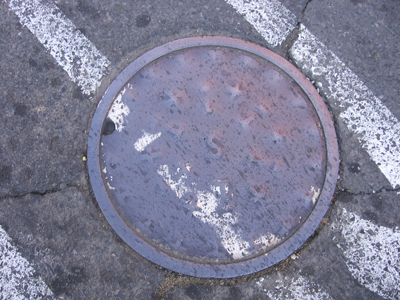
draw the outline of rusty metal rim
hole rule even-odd
[[[301,247],[317,228],[327,211],[331,202],[336,185],[339,165],[339,156],[335,130],[329,113],[322,99],[307,78],[290,63],[273,52],[255,44],[234,38],[214,36],[206,37],[192,37],[173,41],[155,48],[142,55],[123,70],[111,84],[101,100],[94,115],[89,133],[88,148],[88,168],[90,180],[95,196],[104,215],[111,226],[122,239],[133,249],[147,259],[165,268],[181,273],[197,277],[230,278],[250,274],[267,268],[279,262]],[[101,133],[104,120],[115,97],[131,77],[148,64],[163,56],[179,50],[206,46],[216,46],[227,47],[244,51],[257,55],[273,63],[296,81],[306,94],[313,105],[318,115],[325,139],[327,152],[326,154],[327,164],[324,183],[317,203],[306,221],[288,240],[264,255],[245,261],[216,265],[194,263],[177,259],[169,256],[143,241],[128,227],[116,210],[109,198],[101,174],[99,155]]]

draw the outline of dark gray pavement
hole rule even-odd
[[[98,103],[110,82],[133,60],[148,50],[169,41],[183,37],[203,35],[219,35],[232,36],[271,48],[261,35],[225,1],[89,1],[60,0],[54,2],[85,36],[110,60],[111,64],[99,90],[91,96],[84,95],[31,32],[20,24],[18,17],[9,9],[7,0],[0,3],[0,132],[0,223],[22,255],[30,262],[36,272],[33,276],[44,281],[57,299],[400,299],[399,280],[400,261],[399,242],[391,239],[399,237],[400,216],[399,189],[394,189],[351,132],[341,122],[339,113],[333,109],[332,114],[336,123],[341,156],[340,175],[336,194],[330,210],[317,231],[297,253],[275,266],[255,274],[231,279],[200,279],[182,275],[156,266],[133,251],[116,235],[104,218],[92,194],[84,159],[91,119]],[[324,0],[298,1],[284,0],[283,4],[320,40],[348,66],[400,120],[400,2],[393,0]],[[294,40],[290,40],[274,50],[292,60],[288,51]],[[352,232],[360,227],[365,226],[365,231]],[[6,295],[5,286],[0,289]]]

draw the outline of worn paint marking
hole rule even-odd
[[[300,29],[299,37],[290,50],[291,55],[298,64],[303,72],[310,75],[312,78],[325,83],[321,90],[333,105],[339,107],[341,111],[340,118],[344,120],[349,130],[354,132],[360,143],[380,169],[394,188],[400,185],[400,122],[390,111],[356,75],[334,54],[327,49],[325,45],[309,32],[309,30],[302,25]]]
[[[110,63],[108,59],[102,55],[92,42],[88,40],[60,10],[57,6],[48,1],[44,4],[36,0],[9,0],[9,8],[20,18],[20,23],[28,28],[51,54],[59,65],[65,70],[73,82],[76,82],[81,89],[83,93],[89,95],[96,91],[107,68]]]
[[[178,198],[182,198],[186,193],[190,191],[190,188],[186,187],[185,182],[186,178],[187,180],[187,176],[186,174],[182,174],[180,178],[176,181],[172,179],[172,175],[170,173],[168,165],[162,165],[157,171],[159,175],[163,178],[164,182],[171,188],[171,190],[175,192],[175,193]]]
[[[346,263],[347,267],[353,276],[358,282],[377,294],[386,299],[400,299],[400,232],[399,228],[390,228],[376,225],[370,221],[363,219],[359,216],[342,208],[341,219],[338,224],[333,224],[333,229],[339,229],[344,239],[343,243],[338,244],[338,247],[342,249],[347,260]]]
[[[216,210],[219,204],[219,200],[216,196],[216,193],[221,194],[221,187],[210,185],[210,191],[200,191],[194,188],[192,189],[186,186],[187,175],[184,172],[177,180],[173,180],[168,165],[162,165],[157,172],[163,179],[166,184],[174,191],[178,198],[182,198],[187,192],[193,192],[197,198],[197,207],[201,210],[193,212],[193,216],[208,224],[213,227],[216,233],[221,240],[222,245],[235,259],[242,258],[246,253],[246,249],[250,248],[250,244],[246,241],[242,239],[240,235],[232,228],[233,224],[237,223],[238,215],[229,213],[225,213],[221,215],[217,214]],[[177,168],[176,176],[180,173],[181,169]],[[197,185],[192,183],[192,187]]]
[[[156,140],[158,138],[161,136],[161,132],[160,132],[156,134],[151,134],[144,131],[142,137],[137,140],[134,145],[135,149],[140,152],[144,151],[146,147]]]
[[[317,201],[320,194],[321,189],[319,188],[315,188],[313,185],[310,190],[310,194],[312,195],[312,201],[314,205],[315,205]]]
[[[16,247],[12,245],[10,238],[0,225],[0,299],[42,299],[47,296],[53,296],[52,292],[42,280],[33,276],[35,272],[27,260],[20,255]]]
[[[125,117],[129,115],[130,111],[129,107],[124,103],[123,104],[122,98],[125,92],[126,92],[126,88],[124,88],[115,98],[112,104],[108,113],[107,117],[113,121],[115,125],[115,129],[120,132],[123,130],[125,123]]]
[[[210,185],[210,189],[205,191],[194,188],[198,184],[194,182],[191,183],[192,188],[188,187],[186,183],[188,177],[179,167],[173,176],[180,176],[174,180],[170,172],[168,165],[161,165],[157,171],[164,181],[176,195],[178,198],[182,198],[187,193],[191,192],[195,194],[197,199],[196,206],[200,209],[193,212],[193,216],[205,223],[210,225],[215,231],[220,239],[223,246],[234,259],[239,259],[248,254],[248,250],[251,246],[249,242],[243,239],[239,233],[234,230],[233,225],[238,222],[239,215],[227,212],[220,214],[216,212],[220,202],[219,198],[215,195],[221,195],[221,192],[229,193],[229,187],[226,185]],[[254,245],[272,246],[278,244],[281,240],[271,233],[267,233],[254,240]],[[190,171],[190,168],[186,168],[189,163],[185,163],[185,170]],[[222,182],[224,181],[216,179],[214,182]]]
[[[306,277],[300,276],[296,279],[292,279],[291,282],[286,278],[283,280],[278,280],[277,285],[274,291],[268,290],[264,290],[269,298],[276,300],[286,299],[287,300],[296,300],[300,299],[305,300],[329,300],[333,299],[322,287],[315,283],[310,281]],[[260,279],[257,283],[257,285],[261,286],[264,280]]]
[[[281,4],[279,0],[261,0],[257,1],[235,0],[224,0],[229,4],[233,6],[238,13],[242,14],[247,21],[252,25],[271,46],[275,47],[281,45],[296,26],[297,23],[295,15],[291,13],[288,9]]]
[[[257,245],[261,244],[266,246],[270,246],[278,244],[281,240],[281,239],[276,237],[274,234],[270,233],[269,234],[263,235],[258,238],[254,241],[254,244]]]
[[[241,258],[247,254],[246,249],[250,248],[250,244],[246,241],[242,239],[240,235],[232,228],[232,225],[236,224],[238,219],[238,214],[224,213],[220,216],[216,211],[219,204],[219,199],[215,196],[216,192],[221,193],[220,186],[210,186],[211,192],[199,191],[196,192],[197,200],[197,207],[199,207],[200,211],[194,211],[193,215],[198,218],[203,222],[212,226],[221,240],[221,243],[226,250],[231,254],[234,259],[238,259]]]

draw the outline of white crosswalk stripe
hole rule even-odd
[[[107,68],[110,63],[107,58],[102,55],[92,42],[88,40],[60,10],[58,7],[51,3],[44,4],[36,0],[11,0],[8,7],[19,17],[21,24],[25,26],[30,30],[49,52],[57,62],[68,74],[71,80],[79,85],[83,93],[89,95],[95,92]]]
[[[0,225],[0,299],[11,299],[15,300],[24,299],[42,299],[47,296],[52,296],[52,292],[42,280],[34,276],[34,270],[27,260],[21,256],[16,247],[12,243],[11,239]]]

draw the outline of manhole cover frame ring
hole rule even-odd
[[[250,274],[267,268],[281,261],[300,248],[315,231],[328,210],[336,187],[339,167],[339,153],[335,129],[329,112],[325,104],[313,85],[299,70],[282,57],[267,49],[255,44],[234,38],[218,36],[207,36],[205,37],[193,37],[176,40],[157,47],[145,53],[128,65],[116,78],[110,85],[100,101],[93,117],[89,133],[87,156],[89,177],[93,192],[106,219],[115,232],[135,251],[147,259],[165,268],[184,274],[197,277],[228,278]],[[102,171],[100,167],[100,147],[102,127],[112,103],[120,91],[134,75],[147,65],[161,57],[177,51],[195,47],[208,47],[206,46],[226,47],[240,50],[256,55],[273,63],[293,79],[303,90],[308,97],[318,115],[326,145],[326,164],[325,179],[316,205],[303,225],[289,238],[283,243],[267,253],[250,260],[217,265],[202,264],[185,261],[169,256],[148,244],[132,232],[120,216],[108,197],[108,193],[102,178]]]

